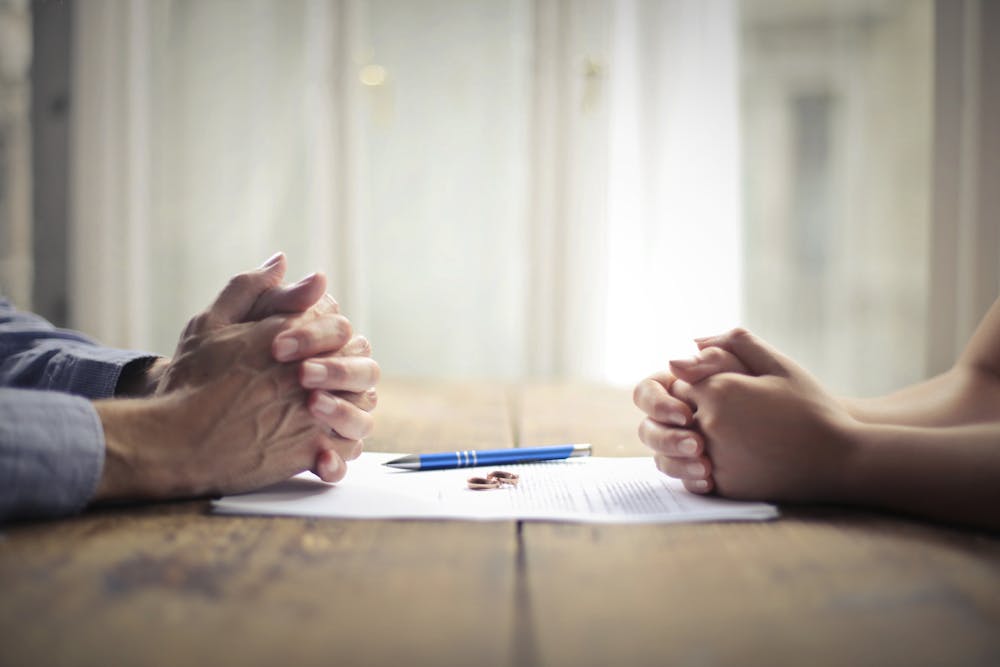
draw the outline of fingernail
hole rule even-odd
[[[277,264],[283,256],[283,252],[277,252],[264,262],[259,268],[263,270],[270,268]]]
[[[291,360],[299,349],[299,342],[295,337],[291,336],[279,337],[274,346],[274,354],[279,361],[287,361]]]
[[[709,485],[707,480],[696,480],[691,483],[696,489],[703,490],[707,490]]]
[[[696,354],[689,357],[672,360],[671,359],[670,364],[682,367],[682,368],[691,367],[699,364],[702,360],[701,356]]]
[[[686,417],[680,413],[670,413],[667,418],[669,423],[676,425],[682,426],[686,425],[687,421]]]
[[[700,463],[695,463],[691,464],[688,464],[686,469],[689,475],[694,476],[700,476],[704,475],[705,471],[704,465]]]
[[[330,453],[325,465],[327,476],[331,476],[338,471],[340,466],[339,457],[338,457],[332,453]]]
[[[681,454],[691,455],[696,453],[698,448],[697,442],[691,438],[687,438],[678,443],[678,449]]]
[[[304,386],[311,387],[319,386],[326,377],[327,373],[325,365],[314,362],[307,362],[303,364],[302,381]]]
[[[324,414],[328,415],[333,413],[336,407],[336,399],[326,394],[321,394],[317,399],[315,405],[316,410]]]
[[[294,287],[301,286],[306,284],[310,282],[317,276],[317,272],[313,272],[304,277],[293,286]]]

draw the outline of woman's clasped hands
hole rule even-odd
[[[802,368],[744,329],[735,329],[720,336],[698,339],[699,353],[692,358],[670,361],[670,370],[654,374],[640,383],[634,390],[634,402],[647,416],[639,426],[639,438],[653,450],[657,467],[664,473],[681,480],[690,492],[707,493],[714,491],[729,498],[798,501],[835,500],[840,494],[844,467],[851,449],[852,417]]]

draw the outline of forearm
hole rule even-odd
[[[840,495],[845,502],[900,511],[933,519],[1000,530],[1000,422],[995,422],[943,428],[861,424],[848,436],[852,446],[840,479]]]
[[[104,465],[92,502],[100,503],[130,500],[149,500],[192,495],[191,490],[178,482],[179,472],[176,462],[170,456],[176,444],[171,439],[178,440],[183,437],[176,419],[170,419],[169,408],[174,399],[146,398],[133,400],[121,399],[98,401],[93,403],[102,423],[105,445]]]
[[[1000,419],[1000,378],[976,368],[963,365],[958,365],[944,374],[885,396],[864,399],[852,398],[841,398],[841,403],[854,418],[863,423],[906,426],[943,427],[986,422]]]

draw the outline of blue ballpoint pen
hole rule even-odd
[[[430,470],[521,463],[535,461],[561,459],[591,455],[591,444],[567,444],[550,446],[492,450],[469,450],[453,452],[407,455],[384,463],[385,466],[410,470]]]

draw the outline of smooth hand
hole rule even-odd
[[[737,329],[721,336],[699,341],[704,351],[715,347],[743,364],[747,374],[725,372],[705,375],[696,363],[685,369],[676,363],[671,367],[694,381],[678,380],[669,388],[672,396],[696,407],[695,424],[703,436],[714,485],[720,494],[732,498],[807,501],[835,500],[846,481],[843,474],[852,453],[851,440],[848,436],[854,421],[839,401],[830,395],[802,368],[745,330]]]
[[[705,438],[698,427],[695,417],[697,406],[673,395],[674,386],[679,382],[691,385],[718,373],[749,373],[748,369],[732,354],[718,347],[705,347],[694,358],[671,361],[671,370],[654,374],[638,384],[633,393],[634,403],[648,416],[639,424],[639,439],[653,450],[655,463],[661,472],[682,480],[687,489],[696,493],[708,493],[716,487],[712,474],[712,465]]]

